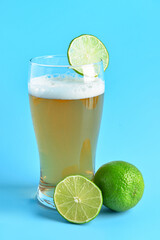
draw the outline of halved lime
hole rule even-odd
[[[85,223],[90,221],[96,217],[100,211],[102,204],[102,194],[100,189],[92,182],[86,178],[82,176],[78,175],[73,175],[65,178],[65,179],[58,183],[55,189],[54,196],[54,202],[57,209],[60,214],[67,220],[74,223]]]
[[[85,35],[81,35],[78,37],[73,39],[70,44],[68,50],[68,57],[69,63],[73,66],[87,65],[100,62],[102,59],[103,63],[104,72],[108,66],[109,60],[109,55],[107,50],[103,43],[96,37],[92,35],[88,35],[84,34]],[[75,70],[81,74],[84,74],[83,69],[80,67],[76,68]]]

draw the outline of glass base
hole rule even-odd
[[[55,187],[46,187],[39,185],[38,189],[37,190],[37,198],[40,203],[50,208],[55,209],[54,201],[53,200],[53,196]]]

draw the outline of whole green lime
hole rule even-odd
[[[127,162],[121,161],[114,161],[109,163],[105,164],[99,168],[95,175],[94,179],[94,183],[101,189],[103,197],[103,204],[107,207],[115,211],[125,211],[133,207],[139,202],[142,197],[144,190],[144,181],[141,172],[133,165]]]

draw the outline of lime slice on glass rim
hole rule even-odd
[[[103,43],[96,37],[92,35],[91,35],[83,34],[85,35],[81,35],[78,37],[73,39],[70,44],[67,52],[69,64],[73,66],[77,66],[78,67],[74,67],[74,70],[79,73],[85,76],[85,72],[90,71],[91,72],[91,68],[93,68],[93,64],[103,61],[103,65],[104,71],[107,69],[109,62],[109,55],[107,50]],[[86,65],[87,69],[86,70],[80,65]],[[97,75],[96,72],[99,70],[95,69],[95,75]],[[93,77],[94,73],[91,73]]]
[[[54,196],[54,201],[56,208],[58,211],[62,216],[63,217],[70,222],[82,224],[90,221],[96,217],[100,211],[103,202],[101,190],[92,182],[86,178],[82,176],[78,175],[72,175],[65,178],[65,179],[58,183],[55,189]]]

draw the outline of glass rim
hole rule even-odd
[[[96,65],[103,64],[103,60],[101,58],[100,61],[91,63],[89,64],[76,65],[64,64],[48,64],[33,62],[37,60],[36,59],[55,58],[61,58],[63,57],[67,59],[67,56],[62,54],[63,55],[45,55],[31,58],[29,61],[30,63],[31,64],[44,67],[63,68],[74,68],[86,66]]]

